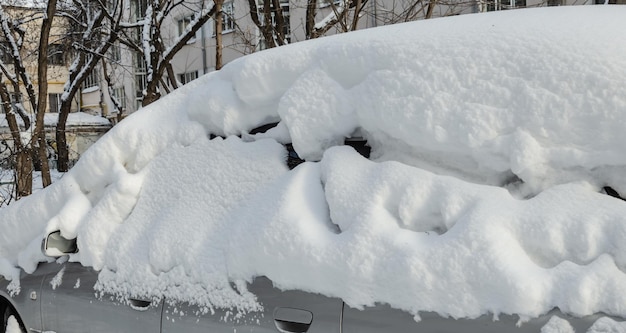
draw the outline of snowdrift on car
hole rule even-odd
[[[19,267],[30,273],[43,258],[40,242],[45,233],[59,229],[67,239],[77,237],[80,251],[69,259],[101,270],[97,288],[102,292],[185,301],[207,307],[233,307],[244,313],[262,307],[242,283],[264,274],[282,289],[298,289],[339,297],[355,308],[382,302],[416,315],[425,310],[455,317],[474,317],[488,313],[518,314],[523,318],[538,316],[555,307],[578,316],[601,312],[626,317],[626,201],[600,193],[605,189],[626,195],[626,34],[626,7],[585,6],[520,10],[445,18],[366,30],[287,46],[246,56],[183,87],[118,124],[82,156],[78,164],[57,183],[0,211],[0,274],[19,282]],[[370,161],[342,143],[356,132],[372,147]],[[288,142],[306,162],[290,171],[285,164]],[[264,133],[249,134],[252,129],[269,123],[279,123]]]

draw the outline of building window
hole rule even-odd
[[[134,55],[135,77],[135,89],[136,93],[135,94],[137,105],[141,105],[143,98],[143,93],[147,88],[147,65],[144,58],[142,53],[136,52]]]
[[[182,36],[185,31],[185,30],[191,23],[193,19],[193,16],[188,16],[178,20],[178,36]],[[195,36],[192,36],[187,43],[188,44],[192,44],[196,42]]]
[[[126,98],[125,91],[123,87],[119,87],[117,88],[113,88],[111,91],[112,95],[111,97],[115,99],[117,106],[122,109],[126,108]]]
[[[608,3],[609,4],[626,4],[626,0],[609,0]],[[603,0],[595,0],[595,4],[604,4],[607,3]]]
[[[227,2],[229,3],[224,3],[224,4],[222,8],[223,15],[222,16],[222,32],[227,32],[231,31],[235,29],[234,14],[234,6],[233,2]]]
[[[136,20],[140,20],[144,18],[147,8],[147,1],[149,0],[133,0],[132,2],[132,6],[133,14],[136,19]]]
[[[527,7],[527,3],[526,0],[511,0],[511,8],[525,8]]]
[[[49,95],[49,111],[52,112],[56,112],[56,113],[60,112],[61,102],[61,94],[52,93],[50,94]]]
[[[48,64],[50,65],[61,66],[65,64],[64,57],[64,49],[62,45],[60,44],[50,44],[48,47]]]
[[[522,8],[526,7],[526,0],[488,0],[488,1],[481,3],[482,7],[482,11],[497,11],[518,8]]]
[[[195,71],[191,72],[186,72],[188,73],[179,74],[179,81],[183,84],[189,83],[189,82],[198,78],[198,71]]]
[[[137,52],[136,54],[135,52],[135,63],[134,61],[135,68],[135,72],[139,72],[143,73],[147,72],[147,65],[145,61],[144,57],[142,53]]]
[[[136,98],[141,99],[143,98],[143,93],[147,88],[147,75],[145,74],[141,74],[141,73],[135,75]]]
[[[111,61],[118,63],[121,61],[121,48],[119,44],[120,43],[116,43],[112,44],[109,50],[109,56]]]
[[[188,16],[178,20],[178,34],[179,36],[183,35],[184,32],[187,27],[191,22],[193,17],[192,16]]]
[[[87,76],[84,81],[83,84],[83,89],[87,89],[89,88],[96,87],[99,85],[98,74],[96,69],[93,69]]]
[[[13,92],[9,92],[10,103],[13,109],[14,109],[18,108],[18,104],[21,104],[21,94]],[[4,108],[1,108],[1,113],[4,114],[6,113]]]
[[[13,63],[13,59],[11,49],[9,42],[3,41],[5,42],[0,42],[0,61],[5,64],[9,64]]]
[[[290,18],[290,11],[289,2],[286,0],[281,0],[280,3],[283,20],[282,33],[284,37],[283,43],[288,45],[291,41]],[[273,35],[274,39],[278,39],[277,30],[281,28],[277,26],[276,12],[274,11],[272,5],[271,9],[271,23],[273,28]],[[264,10],[263,1],[261,1],[258,8],[259,18],[260,22],[264,22]],[[260,42],[261,49],[266,49],[267,47],[265,44],[265,39],[261,37]]]
[[[332,5],[339,6],[343,4],[343,0],[324,0],[318,3],[320,8],[324,8]]]
[[[140,45],[142,40],[143,28],[140,26],[138,26],[131,30],[131,36],[130,36],[133,42]]]
[[[290,43],[291,41],[290,17],[289,5],[288,1],[286,4],[281,3],[281,10],[283,15],[283,19],[284,23],[282,29],[283,27],[283,33],[285,40],[286,43]],[[275,20],[273,16],[272,18],[272,24],[276,25],[275,24]]]
[[[10,95],[10,101],[13,107],[14,105],[14,108],[17,104],[21,104],[21,94],[19,93],[11,92]]]

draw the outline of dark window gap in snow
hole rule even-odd
[[[612,197],[626,201],[626,199],[619,194],[616,190],[609,186],[604,186],[602,189],[604,193]]]
[[[252,135],[260,133],[264,133],[268,131],[268,130],[277,126],[278,124],[278,122],[272,122],[274,123],[270,123],[263,125],[262,125],[251,130],[250,130],[249,134]]]
[[[360,154],[365,157],[369,159],[371,151],[371,147],[367,143],[365,139],[361,137],[352,137],[344,139],[344,144],[352,147]],[[295,150],[292,144],[285,144],[284,146],[288,153],[286,162],[289,169],[293,169],[300,164],[304,162]],[[278,122],[274,122],[265,124],[252,129],[249,132],[250,135],[256,135],[254,134],[264,133],[278,125]],[[218,137],[225,139],[225,137],[216,135],[214,134],[210,134],[210,140],[214,139]]]

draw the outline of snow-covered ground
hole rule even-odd
[[[14,199],[15,187],[15,177],[14,170],[9,170],[0,168],[0,201],[3,205],[7,205],[12,203]],[[40,171],[33,171],[33,192],[37,192],[43,188],[42,180]],[[50,170],[52,182],[57,182],[65,173],[59,172],[55,169]]]
[[[287,46],[244,57],[187,85],[118,124],[84,154],[74,168],[54,185],[0,211],[0,275],[16,278],[19,266],[29,273],[43,260],[39,245],[45,233],[59,229],[68,238],[78,237],[80,252],[69,259],[101,270],[97,288],[102,291],[187,301],[211,307],[234,307],[244,312],[258,308],[254,295],[233,291],[228,281],[247,281],[265,274],[280,288],[307,290],[341,298],[356,308],[382,302],[414,314],[428,310],[455,317],[474,317],[487,313],[519,314],[522,319],[537,316],[555,308],[579,316],[600,312],[626,317],[626,202],[601,193],[606,185],[626,195],[626,27],[626,6],[583,6],[520,10],[446,18],[374,29]],[[334,147],[358,130],[373,148],[369,161],[349,147]],[[290,171],[285,164],[285,143],[292,143],[299,155],[309,161]],[[263,134],[249,135],[251,128],[277,121],[279,125]]]

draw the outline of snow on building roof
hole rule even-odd
[[[444,18],[362,31],[295,44],[244,57],[185,86],[119,123],[83,155],[75,167],[58,182],[0,211],[0,275],[18,277],[17,265],[30,273],[43,258],[40,249],[42,235],[59,228],[66,237],[78,237],[80,252],[70,258],[100,270],[98,290],[192,302],[208,307],[229,307],[246,313],[260,306],[252,294],[233,291],[228,281],[249,281],[258,275],[268,276],[278,288],[307,290],[341,298],[354,307],[383,302],[417,315],[422,310],[458,317],[474,317],[487,313],[519,314],[521,318],[535,317],[557,307],[567,313],[580,316],[599,312],[626,317],[626,202],[598,193],[604,185],[626,194],[626,97],[622,91],[626,74],[626,7],[582,6],[520,10]],[[372,147],[372,162],[347,147],[335,147],[358,128]],[[292,143],[299,154],[310,161],[290,171],[285,166],[286,151],[280,143]],[[263,134],[248,135],[251,128],[277,121],[279,125]],[[239,136],[209,139],[211,134]]]
[[[74,113],[69,113],[66,125],[71,126],[112,126],[108,119],[100,116],[95,116],[87,113],[81,112],[72,112]],[[46,113],[44,116],[44,122],[46,126],[57,126],[59,113]]]
[[[106,126],[110,127],[111,123],[105,118],[98,116],[91,115],[87,113],[80,112],[69,113],[66,125],[70,127],[81,126]],[[59,113],[45,113],[44,118],[44,122],[45,126],[57,126]],[[4,128],[9,127],[5,116],[0,121],[0,128]],[[20,117],[15,117],[19,124],[23,124],[23,123]],[[31,114],[31,123],[34,124],[35,116]]]

